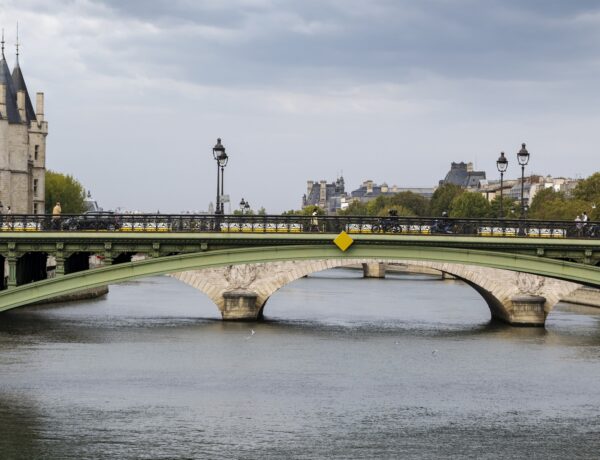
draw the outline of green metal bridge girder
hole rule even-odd
[[[361,235],[346,252],[342,252],[331,242],[335,235],[259,235],[236,235],[204,235],[190,244],[195,247],[199,242],[203,249],[197,252],[152,258],[140,261],[103,267],[24,285],[0,292],[0,311],[3,311],[85,289],[154,275],[239,264],[273,262],[294,260],[355,259],[432,261],[481,266],[525,272],[600,287],[600,267],[549,258],[546,253],[550,251],[564,251],[583,254],[588,258],[594,257],[600,249],[598,243],[581,240],[559,241],[538,240],[533,243],[526,238],[470,238],[448,237],[419,237],[380,235],[373,236]],[[84,250],[86,241],[96,244],[94,238],[119,241],[111,235],[80,235],[69,243],[64,235],[56,234],[63,237],[60,245],[67,247],[73,242]],[[161,240],[160,245],[172,238],[162,238],[157,235],[129,235],[129,240],[144,240],[146,246],[149,241]],[[41,249],[47,243],[27,241]],[[179,247],[183,249],[184,243],[178,242]],[[488,240],[486,249],[484,240]]]

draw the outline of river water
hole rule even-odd
[[[598,458],[600,454],[600,310],[562,305],[549,316],[546,329],[513,328],[491,323],[488,307],[475,291],[461,282],[406,275],[389,276],[386,280],[362,279],[359,271],[331,270],[295,282],[278,291],[265,306],[265,323],[220,323],[216,307],[201,293],[169,277],[157,277],[112,287],[106,299],[50,306],[22,308],[0,315],[0,459],[50,459],[333,458]]]

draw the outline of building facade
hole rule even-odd
[[[433,187],[399,187],[395,185],[389,186],[385,183],[378,185],[372,180],[365,180],[359,187],[351,192],[351,196],[354,201],[368,202],[376,198],[381,195],[386,196],[391,196],[405,192],[411,192],[426,198],[431,198],[435,190]]]
[[[329,213],[334,213],[342,207],[342,203],[346,197],[345,186],[343,177],[339,177],[335,182],[329,183],[324,180],[318,181],[307,180],[307,189],[306,193],[302,198],[302,207],[311,206],[317,206]]]
[[[44,213],[45,200],[46,140],[48,125],[44,118],[44,93],[36,93],[36,106],[34,110],[19,62],[18,47],[15,67],[11,73],[4,54],[4,40],[2,40],[2,54],[0,62],[0,211],[7,212],[9,205],[13,214],[22,213]]]

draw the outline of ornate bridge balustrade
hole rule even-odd
[[[150,232],[165,233],[318,233],[337,233],[344,231],[350,234],[401,234],[426,236],[443,235],[462,235],[490,237],[576,238],[600,238],[600,222],[584,222],[502,219],[465,219],[418,217],[327,216],[279,215],[252,215],[136,214],[95,213],[79,215],[64,215],[58,218],[47,215],[20,215],[0,216],[0,232],[66,232],[95,231],[125,233]]]
[[[453,221],[454,229],[461,228],[461,233],[434,233],[430,230],[435,223],[432,219],[399,219],[401,229],[395,232],[388,227],[374,233],[377,218],[349,217],[318,218],[316,224],[312,216],[166,216],[165,227],[159,225],[162,215],[108,215],[110,219],[89,219],[86,228],[72,229],[66,224],[72,217],[63,216],[58,223],[47,216],[38,216],[28,228],[24,222],[32,216],[18,216],[2,224],[0,235],[0,266],[7,264],[5,289],[0,294],[0,311],[94,287],[152,275],[250,264],[292,261],[338,261],[336,266],[344,265],[348,261],[425,261],[438,264],[450,264],[508,270],[553,278],[600,288],[600,240],[591,235],[578,237],[570,232],[581,230],[582,236],[587,229],[574,227],[568,222],[523,221],[514,235],[506,232],[516,222],[479,219]],[[347,232],[352,240],[350,247],[344,252],[333,243],[340,228]],[[44,280],[46,260],[49,256],[54,260],[56,277]],[[213,230],[192,229],[174,231],[176,221],[181,225],[213,225]],[[104,267],[88,270],[89,255],[95,255],[104,261]],[[469,280],[463,272],[459,276],[479,287],[487,286],[481,293],[489,292],[493,277],[484,282]],[[143,254],[147,260],[131,261],[133,254]],[[512,316],[503,313],[504,319],[510,322]],[[499,236],[497,228],[502,228],[503,236]]]

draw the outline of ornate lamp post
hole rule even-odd
[[[228,157],[219,137],[216,144],[213,149],[213,157],[217,163],[217,190],[216,205],[215,214],[224,214],[224,203],[222,203],[221,198],[224,193],[224,169],[228,161]]]
[[[239,204],[242,215],[244,214],[244,210],[245,211],[247,212],[250,208],[250,206],[249,202],[244,200],[244,198],[242,198]]]
[[[526,148],[526,144],[522,142],[522,148],[517,154],[518,161],[521,166],[522,170],[521,191],[521,218],[525,218],[525,210],[524,189],[524,173],[525,165],[527,165],[530,157],[530,155]]]
[[[503,209],[503,175],[506,171],[508,166],[508,161],[505,156],[505,152],[501,152],[499,157],[496,163],[498,171],[500,172],[500,218],[504,218]]]

